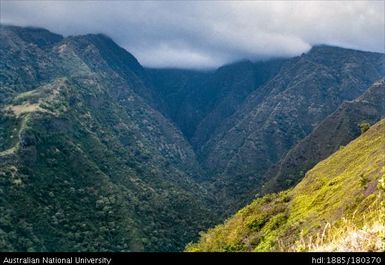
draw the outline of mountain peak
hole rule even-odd
[[[307,54],[321,53],[340,52],[346,52],[363,53],[382,54],[384,53],[372,52],[368,51],[360,50],[338,46],[326,44],[319,44],[312,46],[312,47]]]
[[[126,50],[121,47],[117,44],[108,36],[99,32],[98,34],[90,34],[70,36],[65,39],[71,43],[80,50],[83,50],[91,44],[96,48],[97,48],[104,60],[115,70],[124,68],[127,72],[129,70],[139,75],[143,75],[143,68],[135,57],[130,53]]]
[[[102,33],[90,33],[88,34],[76,35],[72,35],[68,37],[68,39],[73,40],[79,41],[79,40],[92,42],[99,41],[114,42],[110,37]]]
[[[63,39],[62,35],[51,32],[47,29],[36,27],[22,27],[10,25],[6,25],[0,24],[0,30],[2,34],[8,31],[12,32],[24,41],[28,43],[32,43],[36,45],[40,48],[44,48],[48,46],[52,46]]]

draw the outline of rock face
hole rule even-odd
[[[0,218],[0,249],[8,250],[65,251],[77,250],[92,251],[173,251],[183,249],[185,244],[197,238],[198,232],[229,215],[251,200],[257,192],[281,189],[301,179],[301,165],[283,160],[300,152],[308,152],[306,168],[334,151],[338,144],[350,141],[358,132],[354,122],[369,114],[368,122],[376,122],[382,114],[380,89],[372,88],[366,93],[368,86],[385,75],[384,54],[364,52],[327,46],[316,46],[306,54],[293,58],[257,62],[243,61],[224,66],[212,71],[195,71],[172,69],[145,69],[134,57],[106,36],[99,34],[63,37],[43,29],[0,26],[0,212],[5,213]],[[311,137],[323,126],[336,127],[338,123],[348,124],[333,143],[313,154]],[[352,121],[335,114],[352,105],[346,112],[359,112]],[[281,170],[287,167],[294,170],[289,175]],[[337,116],[328,123],[332,113]]]

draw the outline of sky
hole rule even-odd
[[[47,1],[23,0],[1,0],[0,16],[1,23],[14,25],[43,27],[65,36],[90,33],[104,33],[135,56],[146,67],[168,67],[198,69],[215,67],[238,60],[247,59],[255,61],[278,57],[292,57],[308,51],[313,45],[326,44],[368,51],[384,52],[385,40],[385,1],[228,1],[103,1],[71,1],[55,0]]]

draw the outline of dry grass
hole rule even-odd
[[[15,153],[16,149],[16,147],[12,147],[8,149],[0,152],[0,157],[3,156],[5,156],[10,155]]]
[[[7,109],[13,112],[18,117],[24,114],[39,111],[41,111],[42,112],[47,110],[42,109],[39,104],[23,103],[25,104],[17,105],[13,105],[8,107]]]
[[[354,229],[354,227],[348,228],[347,231],[342,234],[340,238],[329,243],[310,249],[310,251],[314,251],[318,252],[322,251],[331,252],[331,251],[338,252],[379,252],[384,250],[384,243],[383,234],[385,230],[385,226],[381,224],[375,224],[369,227],[365,227],[361,229]]]
[[[381,252],[385,251],[385,207],[381,207],[376,210],[374,215],[377,218],[364,218],[363,225],[358,225],[355,216],[350,219],[343,218],[340,222],[333,225],[327,223],[319,233],[314,236],[304,238],[303,235],[289,251],[299,251],[322,252]],[[379,191],[377,198],[377,204],[382,205],[385,198],[383,192]]]
[[[329,224],[325,227],[323,232],[314,237],[310,237],[306,239],[302,238],[291,250],[292,251],[328,252],[379,252],[384,251],[385,243],[384,239],[385,225],[381,223],[376,223],[359,228],[349,221],[345,221],[346,225],[342,228],[334,229]]]

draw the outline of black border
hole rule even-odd
[[[81,252],[77,253],[71,252],[61,252],[53,253],[44,252],[38,253],[16,252],[0,253],[0,265],[5,264],[34,264],[32,263],[4,263],[4,258],[40,258],[41,262],[38,264],[103,264],[107,265],[126,264],[176,264],[256,264],[291,264],[295,265],[308,264],[324,264],[328,265],[337,264],[350,264],[354,265],[359,264],[385,264],[385,253],[364,253],[366,252],[354,253],[339,252],[329,253],[330,252],[298,253],[266,252],[260,253],[208,253],[202,252],[192,253],[146,252],[140,253],[136,252],[128,253],[115,253],[109,252],[87,253]],[[111,263],[75,263],[75,257],[88,258],[104,258],[111,259]],[[73,258],[73,263],[42,263],[43,257],[58,258]]]

